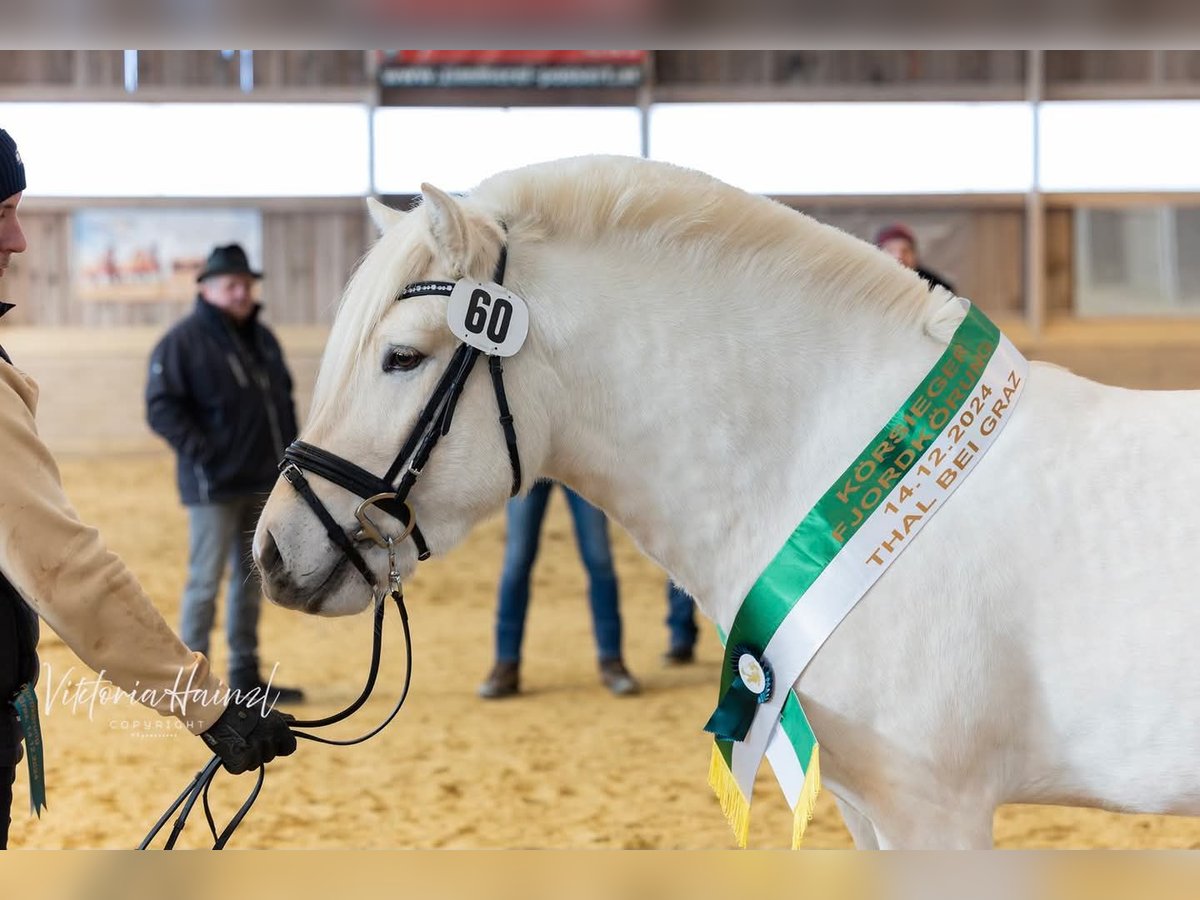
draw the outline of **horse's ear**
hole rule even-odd
[[[390,228],[402,221],[406,214],[402,211],[391,208],[372,197],[367,197],[366,202],[369,215],[381,234],[385,232]]]
[[[452,196],[427,183],[422,183],[421,188],[424,199],[424,206],[428,209],[434,239],[440,249],[445,255],[453,268],[459,274],[464,273],[469,267],[469,235],[467,219],[462,207]]]

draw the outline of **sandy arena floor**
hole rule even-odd
[[[711,710],[720,646],[707,624],[696,666],[666,670],[658,660],[666,641],[663,575],[623,535],[616,536],[629,666],[646,688],[641,697],[614,699],[598,683],[581,567],[578,562],[561,493],[553,500],[534,583],[520,698],[494,702],[479,701],[473,691],[491,664],[491,630],[503,521],[493,518],[449,558],[426,564],[406,589],[416,650],[413,691],[407,706],[390,728],[367,744],[345,750],[303,743],[296,755],[271,765],[260,800],[238,833],[235,846],[297,848],[729,848],[733,841],[706,782],[710,743],[701,726]],[[71,710],[57,706],[42,715],[46,746],[49,808],[40,820],[29,818],[24,770],[19,774],[11,844],[38,848],[131,848],[206,759],[205,747],[189,734],[164,728],[155,713],[127,706]],[[85,520],[96,524],[174,625],[184,573],[187,523],[176,499],[168,457],[73,461],[63,466],[68,490]],[[370,619],[316,620],[269,606],[261,628],[264,659],[279,662],[278,682],[303,686],[313,702],[297,711],[308,718],[339,709],[358,693],[368,665]],[[1200,848],[1200,819],[1114,815],[1096,811],[1006,806],[996,816],[1000,847]],[[790,837],[790,816],[765,767],[751,826],[752,847],[785,847]],[[403,663],[398,621],[391,615],[378,695],[341,735],[356,735],[383,716],[393,703]],[[814,849],[851,846],[831,797],[822,798],[805,845]],[[85,670],[52,634],[44,634],[41,700],[75,665],[72,680]],[[234,812],[254,779],[223,776],[212,792],[219,823]],[[206,846],[202,813],[198,809],[181,845]],[[224,672],[223,636],[214,634],[215,664]]]

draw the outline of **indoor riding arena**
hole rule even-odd
[[[176,483],[176,452],[147,422],[151,354],[169,328],[192,311],[214,246],[244,247],[264,323],[282,346],[302,437],[318,369],[343,286],[377,235],[364,199],[407,210],[419,201],[423,182],[464,193],[490,174],[535,162],[587,154],[642,156],[700,170],[849,232],[968,297],[1028,359],[1049,361],[1111,386],[1157,390],[1200,389],[1200,50],[1062,51],[282,51],[0,51],[0,125],[18,144],[28,183],[18,209],[27,247],[13,254],[0,282],[0,300],[16,304],[0,324],[0,345],[39,386],[36,422],[76,512],[128,566],[173,631],[180,629],[189,555],[189,516]],[[564,493],[552,492],[534,569],[516,694],[485,699],[478,691],[496,661],[497,597],[505,562],[506,516],[498,510],[453,550],[421,564],[403,586],[412,634],[411,693],[393,722],[363,745],[342,747],[302,741],[294,754],[268,763],[261,793],[231,844],[242,848],[729,849],[737,844],[708,780],[714,737],[703,729],[718,699],[725,657],[720,633],[702,614],[692,658],[668,664],[667,575],[616,522],[609,524],[622,624],[622,660],[641,691],[624,693],[601,680],[586,573]],[[180,721],[97,690],[94,674],[43,621],[37,694],[45,767],[46,808],[33,817],[25,760],[16,765],[10,848],[134,848],[212,754]],[[367,678],[372,653],[372,616],[310,617],[264,602],[257,629],[260,676],[304,690],[304,701],[279,707],[305,720],[327,716],[353,702]],[[995,814],[995,845],[1002,848],[1200,848],[1200,818],[1008,803]],[[378,685],[362,710],[320,734],[353,739],[386,718],[404,686],[405,648],[399,616],[386,612]],[[794,817],[768,764],[758,770],[749,847],[791,847]],[[803,849],[850,848],[854,843],[827,784],[804,836]],[[254,776],[218,775],[210,799],[219,828],[253,789]],[[224,680],[231,669],[225,576],[210,637],[212,670]],[[213,843],[198,809],[178,846],[207,847]],[[191,404],[203,407],[216,387],[199,378]],[[937,659],[912,658],[911,688]],[[509,390],[519,446],[521,399]]]

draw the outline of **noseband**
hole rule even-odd
[[[430,557],[430,551],[407,499],[439,439],[449,431],[459,398],[471,372],[483,351],[465,343],[458,345],[451,360],[387,472],[381,478],[335,454],[303,441],[294,441],[285,452],[280,474],[292,485],[322,523],[330,539],[374,590],[379,583],[355,544],[369,541],[385,549],[411,536],[421,561]],[[488,355],[488,364],[513,476],[510,496],[515,496],[521,487],[521,467],[513,419],[507,402],[500,356]],[[355,512],[357,528],[349,533],[335,519],[309,485],[304,472],[319,476],[362,498]],[[451,296],[454,282],[425,281],[408,284],[397,300],[423,296]],[[401,533],[387,535],[370,514],[376,510],[391,516],[402,524]],[[506,267],[507,248],[502,246],[492,282],[502,285]]]

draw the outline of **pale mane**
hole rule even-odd
[[[678,250],[702,259],[719,253],[741,268],[762,267],[783,278],[836,289],[822,292],[821,302],[867,303],[899,321],[921,317],[928,308],[927,283],[867,243],[765,197],[741,191],[703,173],[660,162],[621,156],[588,156],[537,164],[503,173],[483,181],[470,195],[470,200],[507,225],[516,240],[570,238],[591,244],[606,240],[628,241],[649,250]]]
[[[510,228],[543,232],[543,236],[572,236],[588,242],[618,233],[632,235],[649,246],[678,245],[698,241],[719,241],[733,251],[748,251],[778,242],[780,230],[795,230],[798,216],[775,202],[737,190],[701,172],[632,157],[590,156],[537,164],[495,175],[481,183],[470,195],[472,200],[505,219]]]
[[[632,243],[654,252],[675,252],[701,261],[719,255],[745,270],[757,269],[808,288],[813,300],[831,308],[868,303],[901,327],[923,319],[930,311],[925,282],[864,242],[766,198],[743,192],[700,172],[632,157],[590,156],[537,164],[491,176],[461,201],[467,207],[504,224],[514,244],[560,240]],[[325,361],[338,360],[338,366],[322,365],[314,393],[313,418],[345,391],[351,390],[356,358],[404,284],[422,276],[434,257],[423,208],[410,213],[414,227],[391,228],[364,256],[346,287],[325,352]]]

